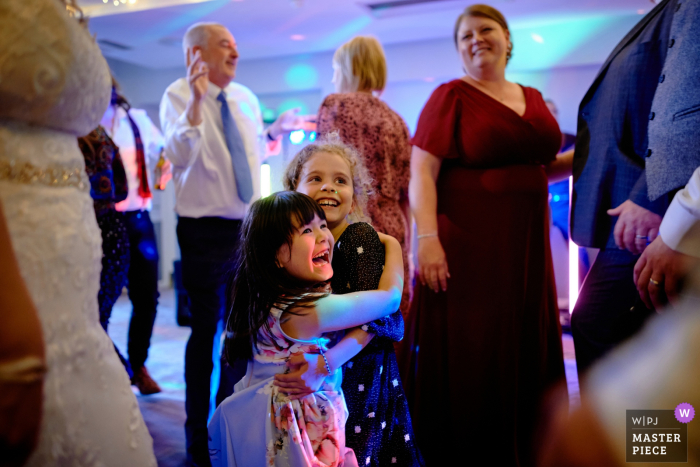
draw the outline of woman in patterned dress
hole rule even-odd
[[[341,46],[333,57],[334,81],[337,93],[327,96],[319,109],[317,131],[321,135],[337,131],[344,142],[357,149],[362,157],[372,183],[372,196],[368,198],[366,211],[374,228],[379,232],[392,236],[398,240],[404,254],[404,273],[405,281],[401,307],[402,314],[406,317],[409,308],[410,298],[409,256],[410,240],[408,197],[411,146],[408,128],[403,119],[386,104],[372,94],[383,91],[386,81],[386,64],[383,50],[379,42],[371,37],[358,36]]]

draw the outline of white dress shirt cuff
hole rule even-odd
[[[700,258],[700,218],[696,217],[687,207],[682,204],[681,200],[685,190],[683,190],[677,193],[665,214],[660,227],[660,234],[665,244],[675,251]]]

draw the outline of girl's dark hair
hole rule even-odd
[[[229,316],[224,350],[227,361],[231,364],[238,359],[251,359],[261,334],[270,335],[269,321],[270,310],[273,306],[285,308],[311,306],[320,298],[327,295],[327,284],[320,284],[310,287],[288,274],[286,270],[278,266],[277,253],[284,244],[291,245],[295,228],[310,223],[316,215],[325,221],[325,211],[311,198],[304,194],[291,191],[275,193],[252,204],[242,226],[239,248],[239,264],[229,288]]]

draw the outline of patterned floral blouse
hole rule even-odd
[[[95,212],[99,215],[109,210],[114,210],[116,203],[126,199],[128,192],[127,180],[125,171],[118,148],[102,126],[98,126],[89,134],[78,139],[79,146],[84,156],[86,171],[91,183],[91,196],[94,201]]]
[[[371,178],[374,192],[369,198],[367,208],[373,227],[378,231],[394,237],[399,241],[403,251],[405,280],[401,308],[402,313],[406,316],[410,299],[408,251],[410,247],[408,222],[406,216],[408,205],[408,188],[410,176],[410,162],[411,150],[409,130],[404,120],[381,100],[367,93],[345,93],[328,95],[319,109],[317,131],[321,135],[337,131],[344,142],[356,148],[362,156]]]

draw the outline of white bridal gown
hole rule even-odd
[[[126,373],[99,322],[97,298],[101,263],[101,238],[95,217],[83,160],[75,138],[96,127],[108,104],[111,84],[108,67],[92,37],[74,18],[69,17],[60,0],[0,0],[0,193],[14,249],[24,279],[39,313],[44,336],[48,369],[44,389],[44,411],[38,446],[26,465],[34,467],[59,466],[83,467],[112,466],[136,467],[156,465],[151,438],[144,423]]]

